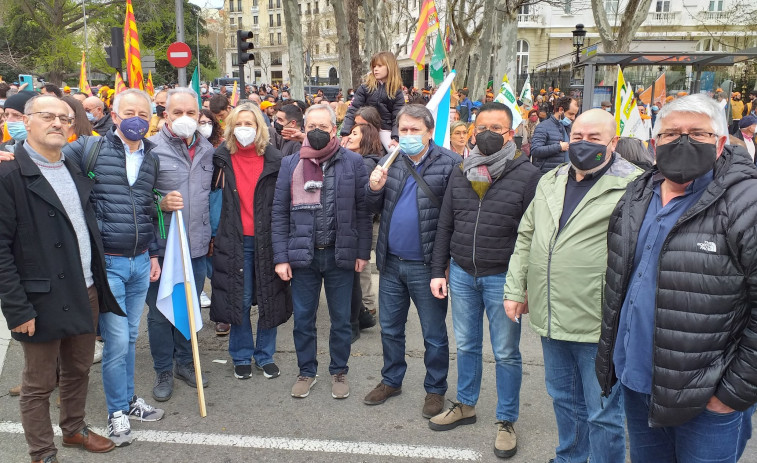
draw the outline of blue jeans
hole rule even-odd
[[[519,395],[522,379],[522,362],[519,346],[522,325],[513,322],[507,317],[503,307],[504,289],[506,273],[480,277],[473,277],[452,260],[450,264],[450,293],[453,325],[457,349],[458,378],[457,383],[457,400],[466,405],[475,406],[479,397],[482,374],[483,316],[488,316],[490,335],[495,362],[497,397],[496,420],[517,421],[519,412]]]
[[[446,325],[447,299],[438,299],[433,296],[430,289],[431,273],[430,267],[422,262],[403,260],[392,254],[388,254],[383,269],[380,273],[379,292],[379,318],[381,329],[384,365],[382,369],[382,383],[398,389],[402,384],[407,367],[405,356],[405,330],[411,298],[416,308],[420,319],[425,348],[424,361],[426,369],[424,387],[427,392],[444,395],[447,389],[447,377],[449,366],[449,349]]]
[[[625,437],[622,395],[616,388],[608,398],[601,398],[601,389],[595,373],[595,360],[598,344],[563,341],[541,337],[545,368],[545,379],[547,391],[552,399],[558,430],[559,444],[556,450],[555,463],[584,463],[591,457],[591,463],[616,463],[625,461]]]
[[[301,376],[315,377],[317,372],[317,346],[316,315],[318,308],[322,283],[325,289],[331,325],[329,343],[330,359],[329,374],[347,373],[351,346],[351,329],[350,320],[352,287],[354,278],[354,268],[343,269],[336,266],[334,247],[323,249],[315,249],[311,264],[305,268],[293,268],[291,284],[292,290],[294,327],[293,336]]]
[[[159,281],[151,283],[147,294],[148,314],[148,333],[155,372],[172,371],[175,359],[178,364],[188,365],[193,363],[191,344],[157,308],[156,303]],[[196,288],[196,292],[198,299],[204,285],[206,269],[206,256],[191,259]],[[159,262],[162,268],[164,258],[160,257]]]
[[[273,355],[275,351],[277,328],[261,329],[259,323],[257,330],[257,344],[254,343],[250,318],[250,309],[252,304],[254,291],[254,263],[255,241],[254,236],[244,236],[244,284],[242,325],[231,325],[229,340],[229,352],[235,365],[250,365],[253,356],[257,365],[262,367],[267,364],[273,363]]]
[[[684,463],[734,463],[739,460],[752,433],[751,419],[755,409],[755,405],[743,412],[736,411],[728,414],[721,414],[705,410],[692,419],[679,426],[654,428],[649,427],[648,422],[650,395],[634,391],[618,383],[616,389],[621,388],[624,399],[630,443],[631,460],[635,462]]]
[[[107,276],[110,288],[121,308],[128,315],[124,317],[109,312],[101,313],[99,319],[100,332],[105,342],[102,360],[102,378],[106,401],[109,414],[119,411],[128,412],[130,402],[134,393],[135,361],[135,347],[140,322],[150,281],[150,254],[146,252],[136,257],[105,256]]]

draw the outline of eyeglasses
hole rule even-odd
[[[211,121],[199,121],[198,124],[200,126],[212,126],[213,124],[213,122]]]
[[[475,126],[475,131],[477,134],[489,130],[492,132],[499,134],[503,134],[505,132],[510,130],[510,128],[505,127],[498,125],[494,125],[487,127],[488,126],[478,125],[480,126]]]
[[[659,133],[656,138],[657,138],[658,142],[663,142],[667,143],[672,142],[678,139],[685,134],[689,138],[695,141],[704,143],[710,141],[717,134],[710,132],[696,131],[688,133],[674,132],[667,132]]]
[[[307,124],[305,127],[306,132],[313,131],[311,130],[319,129],[326,132],[330,132],[333,126],[324,124],[317,125],[315,124]]]
[[[30,116],[35,115],[39,115],[39,118],[43,121],[47,123],[52,123],[57,117],[62,125],[67,126],[72,125],[74,121],[73,117],[62,115],[57,115],[53,113],[49,112],[35,112],[26,114]]]

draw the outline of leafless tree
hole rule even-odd
[[[290,92],[293,98],[297,99],[304,100],[304,67],[302,64],[304,55],[303,50],[303,45],[302,26],[299,11],[298,0],[284,0],[284,8],[285,28],[287,36],[288,51],[290,62],[289,70]]]
[[[352,41],[350,37],[350,32],[347,26],[349,21],[347,12],[347,0],[334,0],[330,3],[333,5],[335,21],[334,26],[337,32],[337,50],[339,70],[339,82],[343,95],[347,95],[349,89],[352,84],[352,58],[351,60],[352,51],[350,45]],[[359,37],[354,37],[355,41],[359,40]]]
[[[652,0],[628,0],[621,14],[620,9],[620,2],[618,2],[618,11],[607,11],[604,0],[590,0],[596,27],[599,33],[605,52],[627,52],[636,33],[643,22],[648,16]],[[610,23],[610,18],[615,18],[615,25]]]

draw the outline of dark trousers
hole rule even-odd
[[[60,416],[59,423],[64,436],[70,436],[84,428],[85,407],[88,387],[89,372],[94,354],[95,332],[42,343],[22,342],[25,363],[22,375],[22,385],[19,405],[24,433],[32,460],[40,460],[57,452],[53,439],[54,435],[50,417],[49,398],[58,381],[58,361],[60,366],[59,390],[60,398]],[[97,291],[93,285],[88,291],[93,320],[93,327],[97,325],[99,310]]]

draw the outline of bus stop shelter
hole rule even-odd
[[[688,52],[684,53],[656,52],[602,53],[598,53],[579,62],[577,69],[583,68],[583,99],[582,110],[587,110],[592,108],[596,71],[599,66],[614,66],[618,65],[622,68],[633,66],[691,66],[696,77],[690,83],[689,94],[699,93],[702,73],[704,67],[729,67],[735,64],[757,58],[757,47],[733,52]]]

